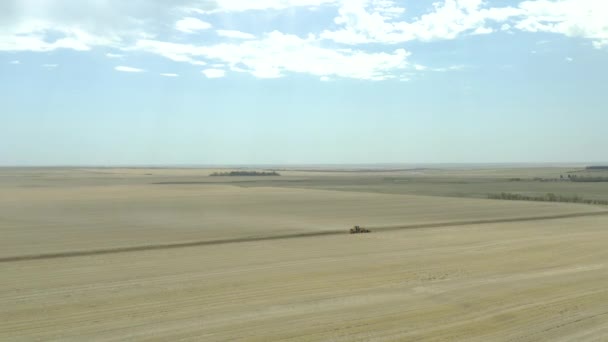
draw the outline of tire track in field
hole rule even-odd
[[[349,234],[345,228],[344,230],[333,230],[297,233],[273,235],[269,236],[254,236],[238,238],[211,240],[204,240],[158,244],[117,247],[101,249],[67,251],[61,252],[0,257],[0,263],[63,258],[112,254],[142,251],[162,250],[169,249],[226,244],[252,242],[278,240],[312,237],[343,235]],[[381,226],[366,226],[376,231],[389,231],[415,229],[436,228],[499,223],[506,223],[536,221],[558,219],[608,215],[608,211],[599,211],[597,212],[571,213],[572,214],[551,215],[494,219],[460,221],[403,225]]]

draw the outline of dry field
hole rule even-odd
[[[0,340],[17,341],[43,340],[104,341],[135,340],[168,340],[219,341],[232,340],[353,341],[384,340],[489,341],[608,341],[608,210],[599,206],[534,202],[519,202],[393,194],[272,186],[273,180],[262,180],[259,185],[243,187],[244,180],[209,180],[196,170],[4,170],[0,172]],[[373,227],[374,233],[360,236],[344,234],[353,223]],[[281,181],[302,181],[316,176],[302,172],[284,176]],[[342,175],[323,175],[341,182],[358,177]]]

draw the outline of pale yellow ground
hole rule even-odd
[[[265,341],[281,340],[300,341],[421,341],[607,341],[608,335],[608,217],[595,217],[387,232],[356,236],[351,235],[292,239],[94,256],[5,263],[0,264],[0,341],[56,340],[91,341],[155,340],[225,341],[230,340]]]
[[[0,242],[0,257],[134,246],[205,240],[264,236],[279,234],[348,229],[353,225],[376,227],[425,223],[499,219],[602,211],[604,208],[589,205],[537,202],[524,202],[366,193],[267,187],[244,188],[239,186],[206,184],[186,185],[129,184],[100,186],[74,185],[61,178],[62,186],[36,187],[3,187],[0,199],[0,222],[2,238]]]
[[[64,170],[0,170],[0,341],[122,341],[126,340],[259,341],[287,340],[296,341],[608,341],[608,215],[392,231],[383,231],[381,227],[422,224],[598,213],[607,208],[587,205],[434,197],[271,187],[240,187],[251,180],[235,178],[230,185],[206,176],[209,170],[122,169]],[[265,237],[286,234],[346,230],[355,223],[374,228],[369,235],[338,235],[249,242],[47,259],[10,261],[10,257],[121,248],[224,239]],[[306,174],[280,177],[288,182]],[[173,183],[186,181],[194,184],[153,184],[166,181]]]

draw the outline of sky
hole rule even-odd
[[[405,0],[176,0],[4,0],[0,2],[0,166],[302,164],[425,163],[608,162],[608,1],[588,0]]]

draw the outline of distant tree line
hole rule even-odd
[[[578,203],[589,204],[604,205],[608,205],[608,200],[585,199],[580,197],[576,195],[572,196],[568,196],[558,195],[552,193],[548,193],[544,195],[540,196],[531,196],[513,193],[506,193],[505,192],[498,194],[488,194],[488,199],[512,200],[531,201],[554,202]]]
[[[608,177],[594,176],[586,176],[568,175],[568,179],[573,182],[608,182]]]
[[[527,179],[519,178],[509,178],[508,181],[511,182],[529,181],[542,182],[602,182],[608,182],[608,175],[604,172],[596,173],[592,173],[590,172],[582,175],[568,174],[567,176],[561,175],[557,178],[548,178],[536,177]],[[608,166],[590,166],[585,169],[588,171],[608,171]],[[582,170],[578,171],[572,171],[567,173],[581,172]]]
[[[212,176],[280,176],[280,174],[275,171],[266,172],[252,171],[232,171],[228,172],[215,172],[209,175]]]

